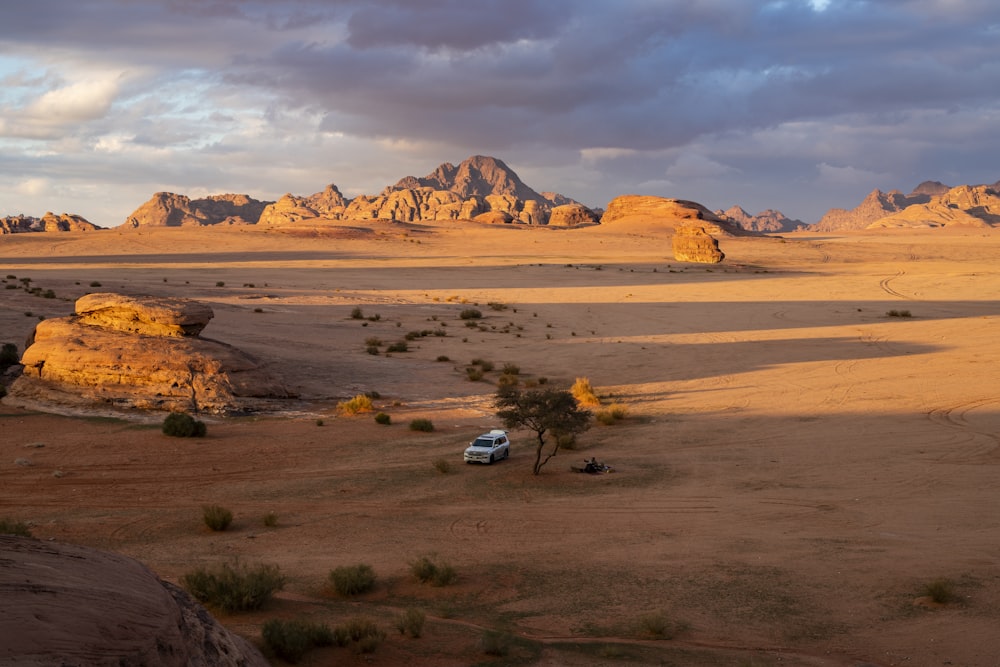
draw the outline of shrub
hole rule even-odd
[[[225,612],[248,611],[259,609],[271,599],[274,593],[284,587],[285,579],[277,565],[263,564],[252,567],[235,560],[233,563],[225,563],[213,569],[201,568],[182,577],[183,586],[199,601],[216,607]]]
[[[404,341],[399,341],[392,344],[387,347],[386,351],[390,353],[397,352],[408,352],[408,344]]]
[[[316,426],[320,427],[324,426],[325,423],[323,419],[319,418],[321,419],[316,419],[315,422]]]
[[[520,375],[520,367],[516,364],[508,362],[504,364],[502,369],[502,373],[508,375]]]
[[[438,563],[430,556],[422,556],[410,564],[411,572],[418,581],[440,587],[454,583],[457,579],[457,572],[454,567],[447,563]]]
[[[482,313],[478,309],[472,308],[468,308],[462,310],[459,315],[460,319],[467,320],[478,319],[482,318]]]
[[[45,291],[41,294],[43,298],[52,299],[56,298],[56,293],[52,290],[50,289]]]
[[[364,318],[363,310],[358,306],[356,306],[352,309],[350,317],[353,319],[357,319],[360,320]]]
[[[485,630],[481,638],[481,644],[483,652],[488,655],[502,657],[508,654],[510,647],[510,638],[506,634],[490,630]]]
[[[328,625],[300,620],[291,620],[271,619],[262,626],[262,636],[265,647],[269,652],[286,661],[294,664],[299,662],[308,651],[317,646],[330,646],[334,640],[333,634]]]
[[[370,591],[374,586],[377,577],[372,567],[366,564],[357,564],[357,565],[337,567],[329,573],[329,580],[338,594],[345,596],[356,595]]]
[[[380,412],[374,416],[376,423],[383,425],[391,425],[391,417],[388,413]]]
[[[909,318],[913,316],[909,310],[894,310],[889,310],[886,314],[887,316],[892,317]]]
[[[479,358],[471,360],[471,365],[480,367],[484,372],[489,372],[493,370],[494,366],[493,362]]]
[[[346,622],[343,627],[349,639],[356,642],[360,642],[368,638],[374,638],[380,641],[384,638],[385,634],[372,619],[364,617],[353,617]]]
[[[232,522],[233,516],[231,511],[223,507],[216,505],[207,505],[203,507],[203,522],[213,531],[220,532],[226,530]]]
[[[100,282],[95,280],[96,281],[92,281],[89,285],[91,287],[101,287],[102,285]]]
[[[174,412],[166,417],[162,425],[162,432],[166,435],[173,437],[204,437],[207,432],[207,427],[203,422],[196,420],[188,414],[179,412]]]
[[[217,281],[216,284],[217,287],[223,287],[225,286],[225,282],[223,281]]]
[[[364,412],[370,412],[373,408],[372,398],[365,394],[359,394],[347,401],[338,403],[337,408],[341,413],[348,415],[353,415]]]
[[[450,472],[452,468],[450,462],[446,459],[436,459],[433,464],[435,469],[442,474],[446,474]]]
[[[272,511],[267,513],[263,518],[263,522],[264,526],[271,528],[276,527],[278,523],[278,517],[276,513]]]
[[[432,422],[430,419],[422,418],[418,418],[411,421],[409,427],[411,431],[431,432],[435,430]]]
[[[483,372],[479,367],[475,366],[470,366],[466,368],[467,379],[470,381],[480,381],[483,377]]]
[[[380,351],[379,347],[375,345],[370,345],[366,347],[366,352],[371,355],[379,355]]]
[[[595,394],[588,378],[582,377],[576,379],[571,389],[572,394],[579,404],[583,406],[596,406],[600,404],[600,400]]]
[[[449,362],[450,358],[446,355],[439,355],[436,359],[436,361],[441,362]]]
[[[10,366],[18,364],[20,360],[16,344],[12,343],[4,343],[0,349],[0,370],[4,370],[10,367]]]
[[[0,534],[27,537],[32,537],[29,526],[25,522],[6,519],[0,519]]]
[[[621,404],[613,404],[595,413],[595,419],[605,425],[612,425],[623,419],[627,416],[627,408]]]
[[[637,632],[639,635],[659,640],[666,640],[673,639],[684,627],[682,624],[673,622],[662,612],[654,612],[642,616],[638,619],[637,626]]]
[[[377,337],[374,336],[366,338],[365,343],[368,346],[373,346],[378,347],[383,344],[382,340]]]
[[[413,638],[417,638],[421,637],[425,620],[425,613],[419,609],[409,608],[398,618],[396,626],[400,634],[407,635]]]
[[[924,595],[930,598],[934,603],[945,604],[956,600],[957,596],[954,590],[952,583],[946,579],[937,579],[924,585],[923,590]]]
[[[508,374],[504,373],[505,374],[500,375],[497,381],[499,386],[515,386],[519,384],[519,379],[517,375]]]

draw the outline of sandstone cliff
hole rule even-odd
[[[704,226],[690,223],[686,223],[676,228],[672,240],[672,248],[675,259],[683,262],[706,263],[720,263],[726,255],[719,249],[718,241],[707,232]]]
[[[654,196],[634,195],[623,195],[611,201],[600,220],[602,225],[622,225],[626,223],[651,223],[665,230],[672,230],[689,221],[699,221],[704,229],[714,235],[732,235],[746,233],[737,223],[719,217],[702,205],[695,202]]]
[[[125,227],[157,226],[175,227],[180,226],[204,226],[222,224],[236,225],[256,224],[265,208],[270,202],[262,202],[243,194],[221,194],[193,200],[184,195],[164,192],[159,192],[130,215],[125,222]]]
[[[22,215],[0,218],[0,234],[35,232],[54,232],[91,231],[103,229],[78,215],[65,213],[58,215],[48,211],[41,219]]]
[[[28,666],[59,665],[82,665],[131,667],[267,667],[269,663],[259,651],[246,640],[228,631],[183,590],[162,580],[140,563],[127,557],[80,546],[41,541],[30,538],[0,535],[0,551],[3,555],[3,565],[0,569],[0,639],[0,664]]]
[[[749,213],[739,206],[734,206],[724,211],[715,211],[716,215],[739,224],[744,230],[765,233],[775,233],[797,231],[807,227],[805,222],[795,219],[790,219],[778,210],[768,209],[755,215]]]
[[[812,227],[813,231],[827,232],[834,231],[865,229],[877,220],[901,211],[910,205],[926,203],[930,200],[930,195],[918,194],[911,196],[903,195],[898,189],[885,193],[875,188],[856,208],[849,210],[836,208],[829,211]]]
[[[23,374],[10,386],[7,401],[16,405],[49,405],[78,410],[93,408],[174,410],[217,413],[239,412],[254,409],[261,399],[289,397],[288,391],[259,361],[229,345],[197,336],[214,314],[209,306],[188,300],[156,298],[137,299],[115,294],[90,294],[76,301],[76,316],[39,321],[21,359]]]
[[[982,227],[1000,226],[1000,194],[987,186],[958,186],[938,196],[933,196],[929,202],[912,205],[897,213],[878,219],[867,227],[872,229],[885,228]]]

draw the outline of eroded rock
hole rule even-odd
[[[726,255],[719,249],[718,241],[709,234],[703,226],[695,225],[682,225],[675,230],[673,238],[673,254],[677,261],[701,263],[720,263]]]
[[[187,299],[146,297],[141,299],[113,293],[92,293],[77,300],[75,307],[80,323],[131,333],[155,336],[169,336],[178,337],[199,335],[215,314],[207,304]]]
[[[30,538],[0,535],[0,664],[24,667],[50,665],[82,665],[128,667],[265,667],[270,663],[247,640],[228,631],[182,589],[163,581],[141,563],[127,557],[80,546],[41,541]]]

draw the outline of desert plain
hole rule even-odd
[[[232,559],[279,564],[289,581],[262,612],[217,616],[226,626],[257,643],[268,618],[306,618],[334,624],[357,614],[373,617],[389,634],[372,655],[328,647],[310,652],[301,664],[434,665],[995,665],[1000,663],[1000,382],[995,368],[1000,352],[1000,234],[990,230],[917,230],[720,238],[727,259],[714,266],[673,261],[669,235],[655,220],[561,230],[508,225],[357,223],[314,228],[165,228],[9,235],[0,239],[0,271],[56,293],[50,300],[16,289],[0,291],[0,338],[22,346],[38,319],[71,314],[74,300],[90,290],[185,297],[210,303],[216,315],[203,334],[261,357],[299,396],[269,413],[227,417],[206,415],[206,439],[169,439],[158,430],[162,415],[60,415],[0,404],[0,518],[27,521],[36,538],[84,544],[134,557],[170,582],[189,571]],[[533,476],[532,431],[513,431],[511,459],[488,466],[464,465],[461,450],[480,432],[499,426],[491,402],[503,364],[518,365],[522,382],[566,386],[586,376],[605,402],[626,405],[628,417],[612,425],[596,424]],[[326,581],[331,568],[358,563],[371,564],[379,578],[374,592],[349,600],[334,595]],[[410,562],[430,553],[456,568],[457,583],[435,588],[412,580]],[[391,425],[337,413],[337,404],[361,392],[377,392],[376,408],[391,415]],[[428,622],[419,640],[396,634],[393,619],[409,607],[425,610]],[[212,533],[201,523],[201,507],[220,504],[236,515],[229,531]],[[504,633],[507,656],[486,656],[479,644],[486,629]],[[614,466],[613,474],[590,476],[569,471],[590,456]],[[405,353],[384,352],[409,332],[431,329],[447,334],[412,338]],[[465,371],[472,359],[492,360],[495,370],[472,382]],[[953,601],[934,604],[923,589],[946,580]],[[667,622],[672,639],[655,639],[648,634],[650,618]],[[414,418],[431,419],[434,432],[410,431]],[[459,312],[474,307],[484,315],[470,327]],[[379,355],[365,350],[372,336],[383,342]]]

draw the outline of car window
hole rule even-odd
[[[497,441],[497,445],[504,444],[507,442],[507,439],[504,437],[500,437]]]

